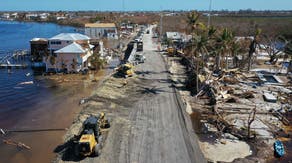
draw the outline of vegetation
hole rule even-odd
[[[253,29],[246,37],[238,38],[235,37],[235,32],[232,31],[232,29],[225,27],[213,27],[215,26],[208,27],[201,21],[200,17],[200,13],[196,12],[191,12],[187,17],[186,21],[189,25],[184,29],[192,35],[192,40],[188,43],[185,50],[187,54],[194,66],[195,79],[196,87],[196,92],[200,91],[199,83],[203,81],[199,81],[199,76],[203,75],[207,76],[209,72],[213,73],[214,69],[217,72],[224,69],[227,70],[230,66],[228,64],[230,59],[237,61],[233,64],[232,68],[239,68],[239,67],[247,69],[249,71],[253,63],[254,58],[254,54],[256,51],[256,49],[262,49],[268,52],[272,64],[276,64],[280,52],[284,51],[286,60],[291,56],[292,49],[291,41],[287,40],[284,36],[280,35],[274,35],[263,33],[257,24],[253,24]],[[206,64],[210,58],[215,58],[215,64],[216,68],[210,69]],[[238,58],[242,58],[241,64],[238,64]],[[252,36],[252,37],[247,38],[247,36]],[[279,49],[279,43],[281,46]]]
[[[100,70],[100,69],[104,68],[104,67],[106,64],[106,60],[101,58],[99,54],[98,53],[94,53],[89,59],[89,61],[91,65],[92,68],[96,70]]]

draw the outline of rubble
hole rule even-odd
[[[225,71],[221,70],[211,75],[198,75],[201,82],[201,86],[197,94],[193,97],[184,91],[179,91],[192,108],[188,108],[188,113],[199,112],[202,114],[202,119],[195,121],[200,121],[201,127],[197,133],[203,133],[203,137],[206,136],[213,141],[201,141],[200,145],[205,157],[212,161],[219,161],[230,162],[238,158],[243,158],[252,154],[252,148],[245,142],[250,142],[250,140],[260,140],[267,146],[272,147],[263,152],[258,152],[259,156],[255,160],[264,160],[271,156],[273,142],[277,139],[283,140],[286,138],[277,136],[279,131],[283,131],[290,122],[285,118],[285,114],[292,110],[292,88],[289,84],[289,79],[285,76],[268,75],[273,77],[279,83],[272,83],[264,79],[266,75],[256,72],[246,72],[235,69]],[[186,79],[173,74],[181,74],[181,70],[189,68],[177,66],[180,65],[178,57],[167,57],[173,80]],[[262,150],[263,146],[257,147],[256,143],[252,143],[256,146],[256,150]],[[255,109],[254,118],[251,117],[252,113]],[[232,151],[242,151],[235,153]]]

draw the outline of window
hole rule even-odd
[[[51,41],[51,44],[54,45],[60,45],[61,43],[61,41]]]

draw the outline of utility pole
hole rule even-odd
[[[162,40],[162,35],[163,29],[162,31],[163,26],[162,28],[163,24],[163,14],[162,7],[159,8],[161,8],[160,21],[160,43]]]
[[[207,25],[208,29],[210,27],[211,17],[212,4],[212,0],[210,0],[209,7],[208,21],[208,27]]]
[[[125,12],[125,4],[124,0],[122,0],[122,4],[123,12]]]

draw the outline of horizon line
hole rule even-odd
[[[177,10],[168,9],[164,10],[128,10],[124,11],[120,10],[0,10],[0,12],[45,12],[43,11],[52,12],[88,12],[123,12],[121,13],[130,12],[161,12],[168,11],[185,12],[195,11],[202,12],[209,12],[209,10],[196,10],[192,9],[186,10]],[[229,12],[246,11],[258,12],[271,11],[278,12],[282,11],[288,12],[292,12],[292,10],[288,9],[278,10],[274,9],[266,10],[268,9],[262,10],[245,9],[233,10],[226,9],[222,9],[220,10],[213,10],[210,12]]]

